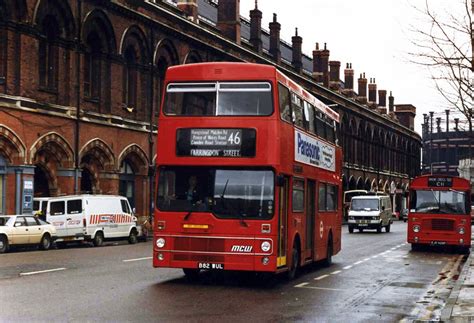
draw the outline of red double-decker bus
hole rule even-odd
[[[416,178],[410,183],[409,198],[409,206],[407,236],[408,242],[412,244],[412,249],[417,250],[420,245],[446,245],[459,246],[460,250],[466,253],[470,251],[471,241],[470,194],[470,181],[458,177],[439,175],[425,175]]]
[[[294,277],[298,267],[324,258],[328,264],[341,247],[341,219],[342,215],[341,182],[342,153],[336,142],[336,125],[339,115],[272,66],[243,63],[202,63],[172,67],[167,70],[164,88],[164,96],[159,118],[157,165],[158,186],[156,198],[153,263],[154,267],[182,268],[188,278],[196,278],[201,269],[250,271],[276,273],[287,272],[290,278]]]

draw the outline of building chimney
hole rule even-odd
[[[320,71],[324,74],[322,75],[323,79],[322,82],[325,87],[329,87],[329,70],[328,72],[329,66],[329,60],[330,52],[327,48],[327,44],[325,42],[324,44],[324,48],[321,52],[321,63],[322,71]]]
[[[255,0],[255,9],[251,10],[250,13],[250,43],[252,44],[255,51],[260,54],[262,53],[262,49],[261,28],[262,12],[258,9],[258,5],[257,0]]]
[[[437,129],[437,133],[440,133],[441,131],[441,117],[437,117],[436,120]]]
[[[378,104],[379,107],[386,108],[386,99],[387,91],[385,90],[378,90],[379,103]]]
[[[321,62],[321,52],[322,52],[319,48],[319,43],[316,43],[315,50],[313,50],[313,77],[318,83],[322,83],[323,77]]]
[[[446,131],[448,134],[449,130],[449,118],[450,110],[448,109],[445,110],[446,116]]]
[[[387,114],[386,102],[386,98],[387,92],[386,90],[378,90],[379,103],[378,104],[379,111],[383,114]]]
[[[341,64],[340,61],[330,61],[329,63],[330,71],[329,69],[330,88],[336,91],[340,90],[340,68]]]
[[[301,73],[302,69],[302,37],[298,36],[298,28],[295,28],[295,36],[292,37],[292,64],[295,69],[298,73]]]
[[[188,19],[194,22],[198,23],[198,7],[197,0],[180,0],[182,1],[178,1],[177,7],[185,14]]]
[[[369,105],[374,108],[377,104],[377,86],[375,82],[375,78],[371,78],[368,87],[369,91],[368,96]]]
[[[280,23],[277,22],[277,15],[275,12],[273,15],[273,21],[269,23],[270,35],[270,47],[269,51],[276,63],[279,64],[281,63],[280,36],[280,33],[281,27]]]
[[[365,77],[365,73],[361,74],[358,80],[358,95],[357,100],[361,103],[366,103],[367,101],[367,80]]]
[[[217,27],[224,36],[230,39],[240,45],[241,41],[241,34],[240,11],[240,0],[219,0],[218,4],[218,8]]]
[[[392,91],[390,91],[389,100],[389,113],[394,113],[394,98],[392,94]]]
[[[353,90],[354,86],[354,70],[352,69],[352,65],[351,63],[347,63],[344,72],[344,88],[343,92],[346,96],[351,97],[353,96],[354,92]]]

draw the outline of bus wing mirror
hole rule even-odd
[[[282,187],[280,186],[284,186],[285,180],[285,179],[284,175],[277,175],[276,180],[276,185]]]

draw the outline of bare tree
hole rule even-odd
[[[412,27],[415,37],[412,41],[415,50],[410,53],[413,62],[428,67],[431,73],[436,88],[452,110],[460,112],[466,118],[471,136],[472,138],[473,118],[473,94],[474,50],[473,18],[474,12],[474,0],[448,0],[451,10],[440,13],[432,9],[431,0],[426,0],[423,8],[415,7],[429,23],[428,28],[418,27]]]

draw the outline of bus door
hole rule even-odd
[[[306,233],[305,241],[306,239],[305,251],[304,255],[306,259],[312,259],[314,256],[313,252],[314,248],[314,240],[315,206],[315,198],[316,194],[315,187],[315,182],[311,180],[308,180],[307,187],[308,187],[307,192],[307,197],[306,202],[307,200],[306,213],[306,230],[305,235]]]
[[[289,177],[284,177],[283,185],[279,186],[279,202],[278,237],[278,250],[277,267],[282,267],[287,265],[287,245],[288,235],[287,230],[288,212],[289,190]]]

